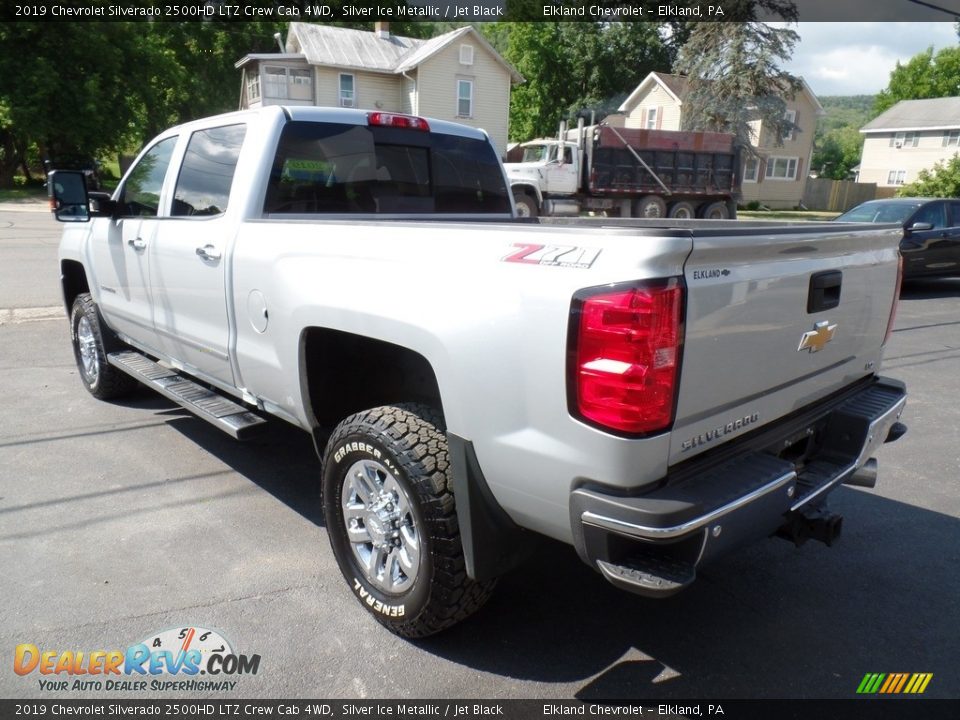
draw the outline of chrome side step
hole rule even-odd
[[[153,361],[137,351],[124,351],[109,354],[107,358],[109,363],[176,403],[240,441],[250,438],[265,426],[267,421],[259,415],[186,377]]]

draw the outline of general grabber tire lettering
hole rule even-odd
[[[418,404],[401,404],[370,409],[348,417],[337,426],[327,444],[323,464],[323,507],[328,535],[338,566],[358,600],[377,620],[398,636],[414,638],[435,634],[467,618],[486,602],[496,581],[477,583],[467,576],[450,475],[449,456],[442,415],[433,408]]]
[[[108,363],[106,357],[107,353],[123,348],[123,344],[103,323],[96,305],[88,292],[77,295],[72,306],[70,319],[72,344],[81,380],[88,391],[95,397],[102,400],[117,399],[131,394],[137,386],[136,380]]]

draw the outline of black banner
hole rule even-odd
[[[312,22],[335,21],[452,21],[473,22],[496,21],[629,21],[638,22],[780,20],[820,21],[950,21],[960,19],[960,0],[797,0],[793,3],[770,0],[480,0],[63,0],[15,1],[2,3],[0,21],[208,21],[291,21]]]
[[[124,718],[129,717],[182,718],[325,718],[331,720],[362,718],[443,718],[468,720],[499,717],[514,720],[547,720],[566,717],[602,718],[652,718],[676,720],[683,718],[722,718],[726,720],[809,720],[814,717],[829,720],[952,720],[960,716],[960,700],[925,700],[917,698],[822,700],[730,700],[663,702],[649,700],[586,703],[574,700],[547,701],[529,700],[241,700],[234,699],[152,700],[0,700],[0,717],[5,719],[28,718],[39,720],[68,717]]]

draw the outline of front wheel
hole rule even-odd
[[[136,380],[108,363],[106,354],[118,348],[122,345],[109,328],[103,324],[97,307],[89,293],[81,293],[75,298],[71,311],[71,336],[74,353],[81,380],[86,388],[94,397],[104,400],[120,398],[130,394],[137,386]]]
[[[449,458],[442,416],[428,406],[412,404],[374,408],[348,417],[336,427],[326,447],[323,466],[323,508],[329,539],[340,570],[360,603],[381,623],[397,635],[410,638],[429,636],[454,625],[478,610],[487,601],[496,581],[477,583],[467,576],[450,475]]]
[[[536,201],[529,195],[525,193],[517,193],[514,197],[515,204],[518,217],[529,218],[537,218],[538,212]]]

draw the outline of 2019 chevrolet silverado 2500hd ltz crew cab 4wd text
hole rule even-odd
[[[331,547],[349,587],[364,607],[392,631],[411,638],[440,631],[480,608],[500,574],[520,562],[541,534],[573,545],[582,559],[620,588],[651,596],[666,596],[692,583],[698,567],[742,542],[776,534],[833,541],[841,520],[826,509],[826,495],[841,483],[872,484],[875,448],[903,433],[904,385],[877,375],[897,300],[899,229],[873,225],[770,225],[715,221],[591,219],[516,220],[508,180],[484,132],[432,119],[357,110],[275,106],[209,118],[170,129],[147,145],[111,196],[85,193],[82,175],[56,172],[50,181],[57,218],[66,222],[59,255],[62,284],[81,379],[95,398],[116,398],[144,383],[240,439],[273,415],[312,433],[320,456],[323,506]]]

